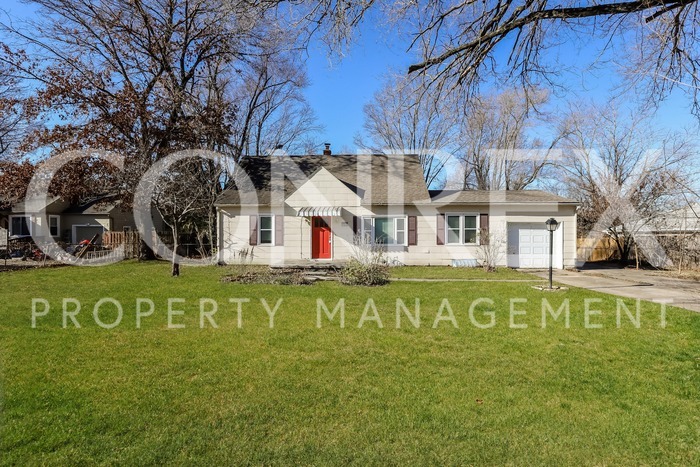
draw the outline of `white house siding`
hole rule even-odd
[[[359,207],[361,203],[361,198],[324,168],[322,168],[317,172],[285,200],[286,204],[291,207],[323,207],[330,206]]]
[[[330,218],[332,237],[332,261],[341,261],[351,257],[353,238],[353,216],[392,215],[417,216],[417,245],[391,249],[387,253],[388,258],[407,265],[451,265],[453,260],[478,259],[478,245],[437,245],[437,213],[489,213],[489,228],[494,240],[501,243],[500,265],[505,266],[507,262],[508,223],[544,223],[549,217],[556,217],[562,224],[563,254],[565,267],[574,267],[576,255],[576,225],[575,206],[552,204],[520,204],[463,205],[377,206],[369,208],[361,205],[361,198],[323,167],[287,198],[284,207],[248,207],[232,206],[219,208],[220,260],[229,263],[244,261],[260,264],[290,264],[311,259],[311,229],[309,217],[296,217],[297,209],[304,207],[343,207],[341,216]],[[284,214],[284,246],[263,245],[249,246],[250,215]]]
[[[224,207],[219,210],[220,231],[222,235],[220,239],[220,259],[226,263],[249,262],[256,264],[290,264],[311,259],[311,227],[309,218],[296,216],[297,210],[287,205],[284,209],[284,236],[283,245],[249,245],[250,227],[250,216],[264,214],[278,215],[282,213],[281,209],[261,207],[257,210],[237,207]],[[352,253],[353,231],[353,215],[369,215],[370,211],[360,207],[348,207],[341,216],[329,218],[332,235],[332,260],[346,260]]]
[[[389,206],[375,207],[371,210],[365,207],[345,205],[341,217],[331,218],[332,242],[332,260],[341,261],[348,258],[352,252],[353,229],[352,216],[385,215],[396,215],[417,216],[417,245],[387,252],[387,257],[407,265],[450,265],[454,259],[477,259],[479,247],[475,245],[437,245],[437,213],[488,213],[490,231],[495,241],[501,242],[500,265],[505,266],[507,262],[507,225],[515,223],[528,223],[543,224],[550,217],[555,217],[560,223],[564,267],[574,267],[576,255],[576,219],[574,206],[563,205],[558,207],[551,205],[539,212],[527,205],[490,206],[466,205],[455,205],[437,208],[432,206],[393,207]],[[287,205],[284,210],[260,207],[259,210],[236,207],[220,208],[221,231],[221,260],[230,263],[246,260],[258,264],[290,264],[311,259],[311,230],[308,218],[296,217],[296,208]],[[250,214],[279,214],[284,212],[284,246],[261,245],[253,246],[248,245]],[[331,204],[316,204],[320,206]]]
[[[564,267],[574,267],[576,255],[576,222],[575,207],[564,205],[558,207],[550,205],[541,213],[533,212],[532,206],[522,205],[453,205],[436,208],[431,206],[411,207],[406,209],[406,215],[417,215],[417,246],[408,246],[405,253],[392,252],[386,253],[389,257],[408,265],[451,265],[453,260],[470,259],[478,259],[479,245],[437,245],[437,213],[489,213],[489,230],[492,236],[492,241],[501,242],[501,252],[499,256],[499,265],[507,266],[507,229],[509,223],[529,222],[542,224],[552,216],[562,223],[563,247]],[[381,210],[376,214],[384,214],[386,210]]]

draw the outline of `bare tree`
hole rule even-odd
[[[533,89],[526,92],[506,91],[499,94],[475,95],[468,99],[461,93],[442,93],[421,78],[394,77],[375,96],[373,102],[365,106],[365,130],[371,139],[368,144],[358,137],[355,142],[360,146],[379,152],[389,149],[420,154],[427,185],[436,184],[443,175],[450,187],[462,189],[497,189],[516,190],[525,188],[538,180],[548,166],[550,153],[561,135],[556,131],[547,142],[531,136],[534,130],[539,129],[548,119],[542,108],[548,101],[549,93],[540,89]],[[448,154],[454,154],[461,162],[461,171],[449,174],[444,174]]]
[[[233,71],[233,64],[258,52],[256,27],[267,18],[265,8],[253,8],[246,2],[217,2],[210,0],[147,0],[131,2],[108,0],[98,3],[87,0],[35,0],[40,9],[37,21],[21,29],[5,26],[15,40],[27,43],[38,62],[31,66],[18,60],[11,64],[26,78],[35,80],[34,104],[40,115],[63,114],[62,122],[34,135],[34,147],[48,147],[60,150],[90,147],[115,150],[127,155],[123,178],[117,187],[127,194],[151,164],[175,149],[222,146],[230,135],[229,110],[234,107],[224,100],[225,76]]]
[[[285,49],[284,36],[280,36],[276,42],[268,41],[267,53],[253,59],[240,72],[230,100],[236,105],[236,114],[233,121],[231,144],[231,153],[236,161],[243,155],[260,155],[282,148],[291,153],[300,151],[306,137],[319,130],[313,111],[306,101],[301,91],[308,85],[308,79],[302,63]]]
[[[284,52],[294,49],[297,39],[295,34],[283,30],[275,17],[275,3],[221,2],[210,0],[143,0],[131,2],[108,0],[97,3],[87,0],[34,0],[40,11],[37,20],[25,27],[2,26],[15,42],[25,43],[36,61],[27,61],[16,55],[2,62],[26,80],[33,80],[32,108],[38,116],[63,115],[61,121],[31,135],[27,147],[48,149],[54,152],[70,149],[100,148],[117,151],[126,156],[125,167],[109,189],[121,194],[125,205],[130,204],[134,187],[152,164],[173,151],[185,149],[210,149],[230,154],[268,145],[291,144],[307,129],[312,116],[299,91],[305,83],[305,76],[299,62],[282,60]],[[202,177],[213,182],[208,185],[217,191],[221,175],[213,164],[200,164]],[[242,90],[241,83],[249,84],[251,76],[260,77],[264,84],[260,93],[252,95]],[[210,212],[203,214],[210,221],[206,237],[213,238],[213,202],[217,192],[209,195]],[[241,103],[249,98],[256,100],[250,113]],[[294,120],[297,111],[306,117]]]
[[[545,52],[573,36],[599,37],[604,47],[621,47],[621,41],[615,40],[626,35],[636,35],[635,50],[617,49],[617,56],[624,56],[628,64],[637,66],[634,73],[636,78],[646,79],[655,84],[651,99],[658,100],[677,84],[684,82],[694,87],[696,101],[700,76],[697,72],[699,64],[697,34],[698,9],[696,0],[675,2],[663,0],[579,3],[571,1],[554,4],[545,0],[532,2],[514,1],[497,1],[475,2],[458,0],[454,2],[441,2],[424,9],[417,4],[406,7],[399,3],[399,11],[417,18],[416,43],[423,44],[423,60],[409,67],[409,72],[431,70],[441,78],[471,89],[488,75],[515,79],[528,86],[549,78],[557,72]],[[506,62],[496,61],[496,48],[505,43],[509,51]]]
[[[21,159],[19,151],[22,142],[28,130],[30,117],[27,110],[21,80],[12,65],[14,62],[27,60],[26,54],[20,51],[13,51],[7,44],[0,43],[0,161],[16,160]]]
[[[480,95],[474,96],[462,106],[459,138],[463,168],[461,183],[461,189],[476,189],[487,190],[494,189],[517,190],[524,189],[536,181],[542,176],[549,163],[549,154],[561,136],[558,132],[552,135],[550,141],[546,142],[531,136],[532,130],[546,121],[546,116],[538,111],[548,100],[548,92],[538,89],[527,92],[507,91],[498,94]]]
[[[613,103],[603,107],[592,106],[571,113],[566,124],[571,130],[563,143],[566,155],[560,165],[562,179],[570,195],[582,202],[578,215],[580,233],[596,235],[607,234],[614,240],[622,262],[627,261],[632,248],[643,241],[654,241],[651,234],[653,222],[664,216],[677,199],[682,185],[681,181],[687,182],[688,166],[694,163],[696,158],[694,140],[688,135],[680,133],[659,133],[651,128],[647,117],[641,113],[626,115]]]
[[[381,18],[380,11],[384,12],[385,28],[392,27],[408,31],[412,40],[410,48],[421,57],[407,69],[409,73],[426,73],[437,87],[459,88],[475,95],[481,82],[493,77],[501,85],[520,83],[523,90],[555,81],[560,68],[550,51],[578,37],[599,45],[596,56],[610,52],[616,64],[626,66],[628,75],[632,80],[648,86],[647,98],[656,104],[677,87],[693,93],[695,114],[700,113],[699,98],[700,82],[697,26],[699,17],[697,0],[638,0],[603,2],[578,2],[571,0],[555,3],[545,0],[530,1],[516,0],[488,0],[477,2],[470,0],[455,0],[434,2],[357,0],[342,1],[322,0],[304,4],[300,21],[294,22],[312,32],[320,29],[323,39],[335,50],[342,52],[351,42],[352,34],[364,17]]]
[[[190,235],[198,232],[198,225],[207,220],[207,216],[211,210],[210,202],[211,182],[206,176],[207,170],[202,168],[203,161],[198,158],[194,157],[176,162],[164,173],[160,177],[155,186],[153,197],[153,204],[165,222],[171,229],[173,240],[172,276],[180,276],[180,266],[177,258],[180,253],[180,240],[183,235]]]
[[[430,89],[427,83],[420,77],[411,78],[391,75],[382,89],[375,94],[372,102],[364,106],[365,121],[364,128],[370,139],[368,143],[356,136],[355,141],[358,146],[380,153],[388,150],[409,153],[418,154],[423,168],[424,177],[427,185],[440,185],[443,181],[447,151],[453,151],[457,132],[457,121],[456,102],[446,96],[439,96],[436,89]]]

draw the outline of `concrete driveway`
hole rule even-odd
[[[668,277],[664,272],[623,268],[602,268],[598,269],[588,268],[580,271],[560,270],[554,270],[553,281],[562,284],[630,298],[638,298],[651,301],[667,301],[671,305],[694,311],[700,312],[700,283],[696,281]],[[529,271],[540,277],[548,279],[548,270]]]

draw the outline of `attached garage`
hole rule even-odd
[[[509,267],[520,268],[549,268],[549,234],[543,222],[539,223],[509,223],[508,228],[507,263]],[[553,236],[553,268],[563,269],[563,243],[565,224],[561,223]]]
[[[101,244],[102,235],[106,229],[101,225],[72,225],[73,233],[73,243],[77,244],[78,243],[83,240],[91,240],[94,236],[100,234],[95,243]]]

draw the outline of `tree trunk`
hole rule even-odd
[[[615,235],[613,237],[618,253],[620,257],[618,261],[620,266],[624,266],[627,260],[628,254],[628,249],[619,236]]]
[[[180,273],[180,267],[179,262],[177,257],[178,255],[178,247],[179,249],[178,240],[178,232],[176,228],[172,228],[173,236],[173,248],[172,253],[173,251],[172,260],[172,277],[178,277]]]
[[[143,239],[140,240],[139,254],[138,258],[140,262],[141,261],[156,260],[155,254],[153,251]]]
[[[620,255],[620,260],[619,262],[622,267],[625,267],[629,262],[629,260],[630,248],[626,245],[625,244],[623,248],[619,249]]]

